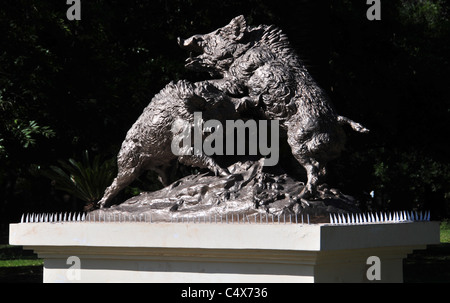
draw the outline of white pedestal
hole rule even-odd
[[[135,223],[66,222],[62,223],[23,223],[10,225],[10,244],[34,250],[44,261],[44,282],[181,282],[227,282],[274,282],[278,283],[299,282],[377,282],[368,280],[366,274],[372,263],[367,264],[368,257],[375,256],[380,260],[378,271],[382,282],[403,282],[402,260],[415,249],[425,249],[427,244],[439,244],[439,222],[421,222],[344,225],[316,224],[273,224]],[[74,255],[76,263],[67,259]]]

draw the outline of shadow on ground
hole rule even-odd
[[[0,283],[42,283],[43,279],[43,266],[25,266],[21,267],[0,267]]]
[[[408,255],[408,258],[403,261],[404,283],[450,283],[450,243],[442,243],[438,245],[431,245],[425,250],[416,251],[412,254]]]

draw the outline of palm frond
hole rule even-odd
[[[50,166],[49,169],[42,171],[43,175],[55,181],[55,188],[66,192],[88,203],[98,201],[103,195],[104,191],[113,181],[115,174],[115,163],[114,159],[104,160],[103,162],[100,155],[96,155],[91,162],[88,152],[86,150],[82,157],[82,161],[77,161],[71,158],[66,161],[61,160],[57,161],[60,166]]]

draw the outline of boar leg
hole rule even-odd
[[[190,155],[188,156],[183,156],[179,158],[180,163],[190,166],[198,167],[203,168],[207,168],[213,172],[217,177],[217,175],[224,176],[229,176],[230,174],[227,169],[224,169],[217,164],[212,158],[204,155]]]
[[[317,184],[318,186],[320,172],[323,166],[319,162],[314,156],[319,150],[321,141],[319,141],[317,136],[312,135],[312,132],[304,129],[302,131],[298,131],[298,126],[288,128],[288,143],[291,148],[292,154],[297,161],[303,166],[307,174],[307,182],[299,197],[302,200],[314,197],[317,193]]]
[[[317,187],[319,179],[320,168],[318,167],[320,166],[318,162],[312,159],[305,163],[303,163],[303,165],[306,170],[308,179],[304,189],[303,190],[300,194],[301,198],[307,199],[313,197],[317,194]]]
[[[140,176],[141,170],[137,166],[132,168],[120,170],[117,176],[113,181],[111,185],[106,189],[104,195],[98,204],[101,208],[110,206],[108,204],[111,200],[113,198],[122,190],[137,178]]]

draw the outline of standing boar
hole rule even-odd
[[[296,160],[306,169],[308,181],[299,198],[309,198],[315,196],[319,178],[319,173],[324,171],[324,166],[328,161],[337,157],[344,148],[345,134],[341,125],[349,125],[358,132],[365,133],[369,131],[358,123],[337,114],[326,93],[313,79],[300,59],[290,45],[285,34],[275,26],[262,25],[254,27],[248,26],[243,16],[237,16],[227,25],[208,34],[193,36],[187,39],[177,39],[180,47],[190,51],[191,55],[186,61],[186,68],[205,71],[218,78],[209,82],[231,96],[239,97],[236,107],[240,111],[250,107],[259,108],[267,119],[280,119],[280,125],[287,133],[288,143]],[[193,58],[192,53],[200,54]]]
[[[230,173],[218,165],[212,158],[205,155],[194,155],[178,156],[173,153],[171,148],[172,140],[176,134],[172,127],[179,121],[193,124],[195,111],[203,111],[203,117],[213,117],[219,120],[230,112],[229,118],[234,116],[234,108],[232,104],[224,100],[225,96],[219,92],[216,88],[205,82],[192,83],[187,81],[179,81],[170,83],[155,96],[137,120],[129,130],[119,152],[117,161],[118,167],[118,174],[111,185],[106,189],[103,197],[98,203],[100,207],[108,206],[112,198],[145,171],[150,170],[157,172],[163,185],[167,186],[169,182],[168,172],[175,161],[192,166],[208,168],[216,174],[226,176]],[[210,99],[212,93],[214,100]]]

